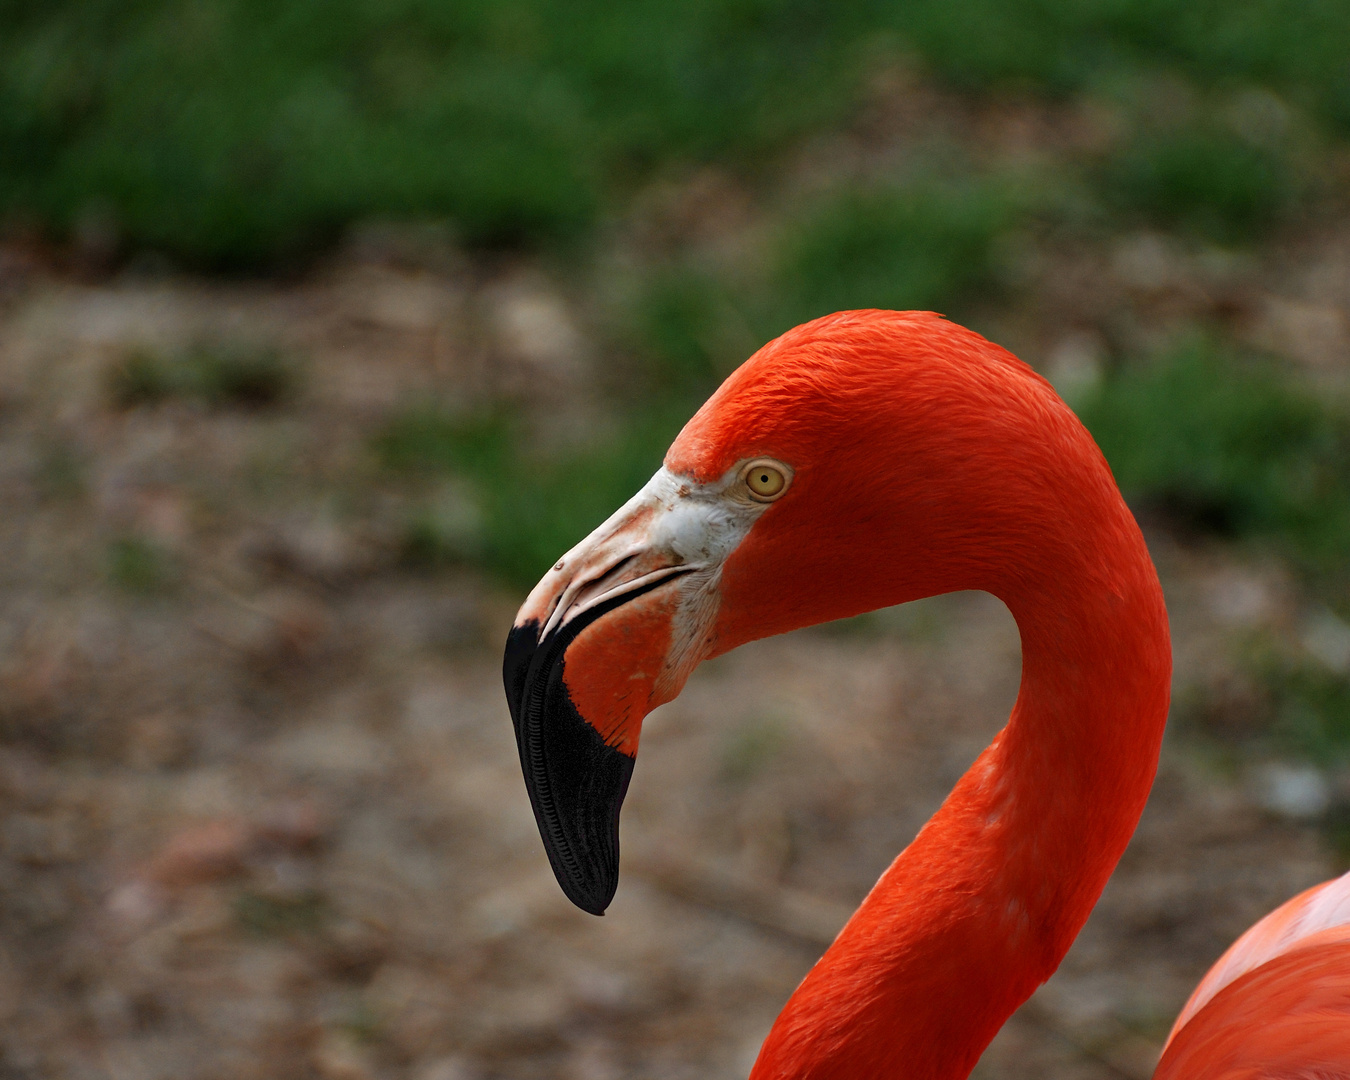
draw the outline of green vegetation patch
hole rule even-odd
[[[163,354],[149,350],[134,351],[109,371],[109,389],[115,404],[123,408],[158,404],[173,398],[192,399],[212,407],[264,408],[283,403],[292,397],[298,386],[297,366],[275,349],[234,344],[200,345],[180,354]]]
[[[157,544],[147,538],[132,535],[114,539],[108,546],[106,552],[106,571],[109,582],[131,595],[145,597],[164,593],[173,588],[177,577],[176,568],[170,556]]]
[[[328,914],[328,906],[322,895],[311,890],[292,895],[276,896],[254,891],[243,891],[234,897],[232,906],[236,924],[248,934],[259,937],[281,937],[315,932],[321,928]]]
[[[1350,129],[1350,6],[1339,0],[1200,0],[1181,6],[1161,0],[910,0],[899,4],[874,0],[694,0],[681,4],[587,0],[398,0],[394,2],[273,0],[53,0],[40,4],[0,0],[0,218],[34,219],[70,235],[93,228],[202,266],[251,267],[305,255],[357,218],[448,219],[470,244],[557,244],[583,237],[638,184],[662,170],[713,160],[755,175],[780,147],[847,116],[877,64],[915,55],[948,84],[979,91],[1012,84],[1052,93],[1079,92],[1166,68],[1207,87],[1268,86],[1317,116]]]
[[[689,264],[668,266],[652,272],[631,304],[625,320],[625,340],[647,376],[642,392],[683,403],[691,413],[730,371],[766,341],[799,324],[839,310],[866,308],[952,310],[997,280],[995,255],[999,238],[1028,212],[997,179],[846,188],[821,195],[786,212],[787,221],[772,242],[766,261],[737,275]]]
[[[386,468],[425,484],[451,476],[469,484],[475,502],[475,533],[469,541],[460,532],[451,547],[424,514],[415,515],[404,538],[405,556],[410,562],[433,566],[464,558],[479,562],[506,580],[523,587],[532,586],[554,561],[633,495],[654,473],[685,415],[661,410],[634,413],[614,435],[584,448],[548,452],[531,447],[512,418],[504,416],[458,417],[431,412],[414,413],[394,421],[375,442],[376,455]]]
[[[1125,215],[1141,217],[1161,226],[1184,229],[1218,242],[1251,241],[1294,204],[1296,183],[1288,160],[1273,150],[1255,144],[1219,127],[1197,127],[1162,133],[1147,133],[1123,146],[1103,168],[1102,186],[1108,204]]]
[[[773,291],[784,303],[775,333],[812,318],[840,310],[863,308],[939,310],[948,308],[991,280],[991,256],[994,240],[1008,220],[1010,205],[991,188],[954,184],[945,186],[848,190],[819,203],[785,236],[774,274]]]
[[[69,442],[54,440],[43,447],[34,471],[34,478],[37,489],[46,500],[70,500],[85,493],[86,487],[85,473],[86,463],[83,456],[76,447]]]
[[[1106,381],[1097,396],[1079,411],[1106,456],[1126,497],[1152,505],[1187,527],[1227,537],[1262,539],[1273,543],[1315,577],[1345,585],[1345,554],[1350,548],[1350,420],[1338,403],[1316,398],[1270,366],[1251,359],[1226,355],[1211,343],[1193,342],[1146,365],[1125,369]]]
[[[1323,764],[1339,764],[1350,755],[1350,680],[1343,675],[1308,663],[1296,664],[1287,662],[1268,669],[1267,680],[1273,701],[1273,736],[1282,748]]]
[[[788,727],[780,717],[762,717],[743,724],[728,736],[721,747],[719,772],[722,779],[733,784],[743,783],[761,772],[777,758],[790,742]]]
[[[1230,750],[1256,751],[1258,756],[1275,756],[1307,760],[1324,767],[1336,767],[1350,761],[1350,672],[1328,666],[1298,647],[1297,640],[1286,633],[1258,633],[1237,644],[1240,674],[1230,685],[1214,688],[1193,687],[1175,703],[1184,724]]]
[[[893,7],[889,22],[950,83],[976,90],[1013,82],[1061,93],[1108,83],[1130,73],[1169,68],[1204,86],[1225,87],[1260,84],[1277,90],[1342,128],[1350,127],[1350,73],[1344,60],[1350,53],[1350,7],[1339,0],[1195,0],[1181,5],[1164,0],[975,0],[914,0]]]
[[[432,570],[479,560],[482,556],[483,538],[483,520],[475,493],[462,484],[450,482],[442,485],[419,503],[406,522],[401,543],[401,562],[410,568]]]
[[[695,408],[737,364],[763,343],[751,330],[736,286],[712,273],[687,266],[664,268],[651,274],[631,306],[625,320],[626,342],[640,359],[639,370],[647,376],[641,391],[668,398],[687,398]]]
[[[474,244],[550,243],[574,237],[594,220],[601,202],[662,162],[684,158],[740,157],[745,160],[838,113],[862,31],[858,8],[713,0],[684,4],[503,0],[491,3],[415,0],[386,4],[339,0],[319,5],[292,0],[148,0],[138,3],[53,1],[36,14],[32,5],[0,2],[0,210],[29,212],[68,230],[96,211],[133,240],[209,266],[253,265],[305,252],[356,217],[446,217]]]

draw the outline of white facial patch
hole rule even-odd
[[[717,481],[704,485],[671,473],[663,466],[639,493],[639,498],[646,496],[658,509],[648,534],[652,547],[665,547],[688,564],[721,565],[767,508],[768,504],[733,494],[739,482],[738,466]]]
[[[680,600],[672,621],[671,644],[661,676],[657,679],[656,690],[673,695],[708,651],[720,603],[719,587],[723,564],[769,506],[743,494],[739,464],[718,480],[704,485],[661,468],[641,491],[655,504],[656,512],[647,533],[650,546],[670,552],[690,569],[677,584]]]
[[[675,691],[706,653],[718,612],[720,575],[725,562],[770,504],[751,497],[742,478],[743,461],[714,482],[702,483],[662,468],[626,503],[556,564],[536,586],[517,617],[517,626],[531,620],[539,623],[541,639],[592,607],[633,590],[673,577],[678,599],[672,622],[671,646],[656,688]]]

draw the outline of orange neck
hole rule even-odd
[[[1040,560],[1045,570],[1001,591],[1022,632],[1023,682],[1011,719],[908,848],[897,857],[834,943],[792,996],[765,1043],[750,1080],[869,1080],[900,1075],[910,1080],[951,1080],[966,1077],[1006,1018],[1054,971],[1086,919],[1138,822],[1155,772],[1169,698],[1170,646],[1160,586],[1137,526],[1117,496],[1088,522],[1076,522],[1064,545]]]

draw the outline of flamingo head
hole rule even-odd
[[[762,349],[727,379],[678,436],[657,473],[630,501],[558,561],[526,598],[507,640],[504,677],[527,788],[554,873],[569,899],[586,911],[602,915],[618,885],[618,816],[633,770],[642,720],[651,709],[675,697],[698,662],[750,640],[954,589],[983,588],[1002,596],[1017,589],[1005,571],[1037,526],[1025,506],[1045,507],[1043,474],[1064,463],[1045,448],[1044,419],[1082,431],[1043,380],[1001,348],[931,313],[845,312],[800,326]],[[1072,438],[1063,444],[1070,460],[1082,449]]]

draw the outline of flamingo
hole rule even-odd
[[[526,785],[552,869],[567,896],[585,911],[602,915],[618,887],[618,815],[631,778],[644,715],[677,695],[697,663],[754,639],[954,590],[985,590],[1002,600],[1018,623],[1023,656],[1020,692],[1006,724],[907,848],[900,853],[790,998],[763,1043],[750,1080],[951,1080],[967,1076],[1001,1025],[1057,967],[1091,911],[1139,821],[1155,774],[1169,701],[1172,652],[1162,592],[1142,536],[1092,438],[1044,379],[1006,350],[932,312],[842,312],[799,326],[764,346],[731,375],[683,428],[651,481],[542,577],[521,608],[506,643],[504,675]],[[1350,874],[1296,898],[1247,931],[1201,982],[1168,1040],[1154,1080],[1350,1077]]]

